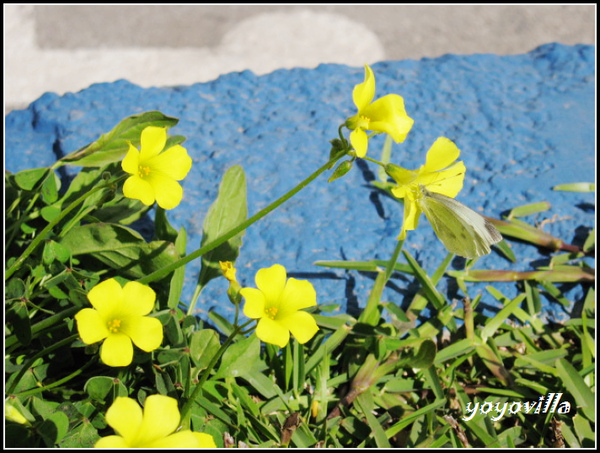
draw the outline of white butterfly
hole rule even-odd
[[[487,219],[461,203],[452,198],[427,190],[424,185],[419,185],[422,195],[417,202],[431,224],[436,234],[448,250],[457,255],[467,258],[474,258],[488,254],[491,250],[490,246],[502,240],[502,236],[499,232]]]

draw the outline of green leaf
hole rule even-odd
[[[40,211],[42,218],[48,222],[52,221],[59,216],[61,212],[61,208],[55,205],[50,205],[52,206],[47,206],[43,207]]]
[[[255,366],[259,359],[260,347],[260,341],[255,334],[250,337],[232,344],[224,353],[217,373],[215,378],[234,377],[240,376],[245,377]]]
[[[494,335],[501,325],[509,316],[513,315],[515,311],[526,297],[526,293],[521,293],[515,298],[503,307],[498,314],[493,317],[488,319],[484,328],[481,333],[482,340],[485,342],[488,338]]]
[[[112,268],[120,271],[121,276],[133,278],[140,278],[166,266],[177,260],[178,256],[174,244],[163,241],[154,241],[147,244],[139,233],[129,228],[119,225],[99,223],[95,223],[72,228],[59,242],[74,256],[89,254]]]
[[[50,205],[58,200],[59,196],[58,191],[60,187],[60,180],[54,172],[50,172],[49,177],[45,179],[41,189],[42,198],[46,204]]]
[[[201,247],[215,240],[247,219],[246,183],[245,176],[242,166],[236,165],[226,171],[220,185],[217,197],[209,209],[204,221]],[[219,261],[229,261],[234,262],[238,255],[242,242],[244,230],[224,243],[202,256],[201,270],[198,279],[198,287],[203,288],[211,279],[221,276]]]
[[[101,167],[110,163],[116,162],[122,159],[128,149],[128,142],[130,142],[135,146],[139,146],[141,133],[147,126],[154,126],[170,128],[174,126],[178,123],[178,119],[167,116],[157,111],[152,111],[136,115],[131,116],[123,120],[111,131],[100,136],[97,140],[86,146],[62,158],[61,162],[72,165],[92,167]]]
[[[423,292],[426,297],[434,306],[438,310],[445,306],[446,302],[443,296],[439,293],[435,287],[435,285],[427,274],[419,265],[409,252],[402,250],[404,255],[412,269],[418,281],[421,283]]]
[[[52,240],[50,240],[45,243],[42,255],[42,259],[45,264],[50,264],[56,260],[60,262],[60,263],[64,263],[68,261],[71,255],[68,249],[59,243]]]
[[[383,428],[375,416],[373,415],[372,410],[369,406],[373,406],[371,395],[369,392],[364,392],[356,398],[356,404],[357,406],[365,417],[368,424],[374,437],[377,448],[391,448],[389,441]]]
[[[552,189],[556,191],[562,191],[583,192],[595,192],[595,183],[578,182],[580,183],[561,184],[553,187]]]
[[[84,420],[81,424],[67,433],[60,443],[60,448],[92,448],[96,442],[100,439],[97,429],[88,421]]]
[[[417,352],[408,362],[408,366],[412,368],[423,369],[430,367],[434,362],[437,350],[436,346],[434,342],[430,340],[425,340],[420,346]]]
[[[582,413],[591,421],[595,423],[595,396],[578,372],[568,360],[564,359],[560,359],[556,361],[556,368],[564,386],[575,399],[577,406],[582,407]]]
[[[37,430],[42,438],[47,447],[52,448],[59,442],[60,442],[67,433],[69,428],[69,419],[63,412],[57,411],[41,423],[37,428]]]
[[[5,300],[14,299],[20,298],[25,296],[25,284],[22,279],[16,278],[12,278],[5,286]]]
[[[84,391],[94,400],[102,402],[113,400],[110,397],[114,391],[114,397],[119,396],[128,396],[127,388],[118,380],[114,378],[106,376],[96,376],[89,379],[84,386]]]
[[[34,189],[36,185],[46,177],[49,173],[49,168],[38,168],[36,169],[29,169],[16,173],[12,178],[17,187],[23,190],[30,191]]]
[[[219,335],[215,330],[209,329],[204,329],[193,333],[190,342],[190,355],[196,367],[200,369],[206,368],[220,347]]]
[[[508,218],[529,216],[530,215],[549,210],[551,207],[550,203],[546,201],[541,202],[533,203],[513,208],[508,214]]]

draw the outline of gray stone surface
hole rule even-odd
[[[124,78],[144,87],[185,85],[212,80],[223,74],[249,69],[260,75],[282,68],[305,67],[313,68],[322,63],[340,63],[358,67],[384,60],[432,58],[448,53],[458,54],[491,53],[502,55],[527,53],[539,45],[551,42],[566,44],[595,44],[596,5],[248,5],[22,5],[6,4],[5,9],[5,111],[26,106],[47,91],[62,93],[80,91],[93,83],[113,81]]]

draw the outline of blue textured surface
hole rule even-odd
[[[405,143],[394,146],[392,162],[414,169],[423,163],[427,149],[438,136],[446,136],[457,144],[467,168],[465,187],[456,199],[493,217],[521,204],[548,200],[553,209],[526,220],[532,221],[555,217],[543,229],[567,241],[574,241],[577,228],[582,235],[595,224],[594,195],[551,191],[556,184],[595,181],[595,47],[548,44],[524,55],[508,56],[483,55],[465,56],[447,55],[432,60],[383,62],[373,65],[377,82],[377,97],[394,92],[404,96],[409,114],[416,122]],[[94,85],[78,93],[59,96],[48,92],[24,110],[11,112],[6,118],[6,168],[12,172],[51,164],[60,156],[83,146],[114,127],[123,117],[154,109],[181,119],[171,133],[187,136],[185,144],[195,164],[184,183],[185,195],[181,205],[168,213],[173,225],[187,228],[189,253],[199,246],[204,216],[216,195],[222,173],[233,164],[241,164],[247,173],[249,214],[253,214],[296,185],[328,159],[329,140],[336,137],[338,125],[355,112],[351,94],[354,85],[363,81],[363,69],[336,65],[322,65],[315,69],[279,70],[261,77],[249,72],[227,74],[212,82],[172,88],[141,88],[126,81]],[[310,279],[316,287],[319,304],[339,304],[353,315],[365,304],[374,276],[313,266],[315,260],[354,260],[389,259],[402,221],[402,206],[368,188],[366,182],[374,178],[375,166],[362,161],[347,176],[328,185],[325,174],[282,207],[248,229],[237,265],[240,283],[252,286],[256,270],[277,263],[283,264],[293,276]],[[447,254],[423,216],[419,230],[409,233],[405,246],[429,272],[433,270]],[[544,263],[549,255],[531,246],[511,242],[519,261],[514,265],[494,253],[478,261],[476,268],[527,270]],[[224,292],[225,281],[215,280],[203,291],[198,308],[231,317],[233,310]],[[400,276],[386,290],[385,299],[401,303],[412,295],[411,280]],[[199,264],[187,266],[184,299],[191,298]],[[474,285],[471,296],[483,291],[483,304],[497,305],[483,287]],[[377,158],[384,137],[375,137],[370,146],[370,155]],[[515,284],[495,285],[509,296],[516,294]],[[555,318],[562,312],[556,304],[544,305]],[[567,293],[572,300],[582,297],[580,289]],[[446,290],[450,279],[444,279],[439,288]],[[461,297],[450,289],[450,297]]]

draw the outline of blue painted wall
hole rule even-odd
[[[547,200],[553,209],[528,219],[532,222],[553,218],[543,229],[561,239],[578,242],[595,223],[595,195],[552,191],[555,184],[595,181],[595,47],[548,44],[527,54],[510,56],[482,55],[463,56],[451,55],[417,61],[392,61],[373,64],[377,82],[377,97],[396,92],[405,98],[408,113],[416,122],[405,143],[394,146],[392,162],[414,170],[423,163],[426,151],[438,136],[447,136],[459,146],[467,169],[465,187],[456,199],[494,218],[517,205]],[[171,133],[188,137],[185,145],[195,164],[184,183],[185,196],[181,205],[168,213],[173,224],[188,229],[188,253],[199,246],[204,215],[215,197],[222,173],[233,164],[241,164],[247,173],[249,213],[253,214],[299,182],[328,160],[329,140],[336,137],[339,124],[356,112],[351,96],[354,85],[363,81],[363,69],[336,65],[322,65],[315,69],[279,70],[259,78],[249,71],[225,75],[212,82],[179,87],[145,89],[124,81],[94,85],[78,93],[59,96],[48,92],[24,110],[10,112],[5,119],[6,169],[12,172],[49,165],[59,156],[83,146],[114,127],[123,117],[154,109],[181,119]],[[338,304],[353,315],[365,304],[374,276],[313,266],[316,260],[354,260],[389,259],[402,223],[402,205],[370,189],[367,182],[375,177],[376,166],[362,162],[345,177],[328,185],[325,175],[272,214],[247,230],[238,263],[238,280],[252,286],[256,270],[280,262],[296,278],[310,278],[317,290],[319,304]],[[418,231],[410,232],[405,246],[429,272],[435,268],[447,254],[423,216]],[[549,254],[531,246],[511,242],[519,261],[514,265],[494,253],[478,261],[476,268],[527,270],[545,263]],[[203,292],[198,307],[203,318],[209,309],[231,318],[233,310],[225,294],[226,282],[219,278]],[[410,300],[414,289],[411,278],[397,276],[383,297],[401,304]],[[190,299],[199,265],[193,262],[187,268],[184,297]],[[472,285],[471,297],[483,291],[483,304],[497,305],[481,285]],[[545,309],[556,319],[565,314],[558,305],[546,302]],[[460,298],[449,278],[439,284],[451,297]],[[378,137],[370,144],[370,156],[377,157],[384,137]],[[517,293],[515,284],[494,285],[510,296]],[[577,288],[568,294],[574,301],[584,295]],[[461,258],[452,264],[460,269]]]

